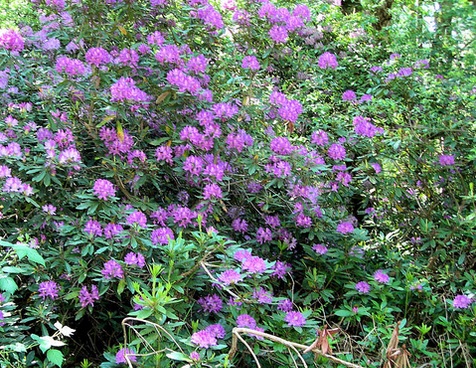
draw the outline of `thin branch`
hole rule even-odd
[[[237,338],[243,342],[243,339],[239,333],[254,335],[262,337],[267,339],[284,345],[290,348],[295,349],[302,349],[304,352],[308,347],[308,346],[283,339],[279,337],[259,331],[247,328],[234,328],[232,331],[232,346],[229,353],[229,356],[233,356],[236,352],[237,348]],[[328,354],[324,354],[320,349],[315,348],[310,351],[315,353],[335,362],[351,368],[364,368],[364,367],[345,361],[334,356]]]

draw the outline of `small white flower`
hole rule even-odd
[[[49,336],[42,336],[41,338],[44,342],[45,343],[51,347],[52,346],[57,346],[55,347],[64,346],[65,344],[65,343],[61,341],[55,340],[53,337]]]
[[[58,321],[54,324],[55,329],[56,327],[60,333],[64,336],[68,337],[72,335],[75,331],[75,330],[63,325]]]

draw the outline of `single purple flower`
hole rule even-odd
[[[199,353],[195,351],[194,351],[190,353],[189,356],[191,360],[196,361],[196,362],[200,360],[200,358],[201,358]]]

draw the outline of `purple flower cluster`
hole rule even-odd
[[[370,122],[370,120],[371,119],[360,116],[356,116],[353,120],[354,130],[356,134],[371,138],[375,136],[378,133],[382,133],[383,129],[378,128]]]
[[[346,152],[345,148],[341,144],[335,143],[334,143],[328,148],[328,152],[327,152],[329,157],[335,160],[343,160],[346,156]]]
[[[442,166],[451,166],[455,164],[455,159],[453,155],[449,155],[443,154],[439,156],[439,164]]]
[[[0,48],[8,50],[12,52],[19,52],[23,51],[24,47],[24,41],[21,35],[12,29],[4,30],[0,31]]]
[[[260,69],[260,65],[256,57],[251,55],[247,56],[245,56],[242,61],[242,68],[247,69],[249,69],[253,71],[257,71]]]
[[[330,68],[332,69],[336,69],[338,65],[336,56],[335,55],[328,52],[324,52],[319,58],[318,60],[318,64],[319,68],[324,69]]]
[[[226,141],[227,146],[229,150],[234,149],[240,153],[242,152],[245,147],[249,147],[253,145],[254,142],[252,137],[249,135],[243,130],[240,130],[236,133],[231,133],[227,136]]]
[[[269,31],[269,35],[272,40],[276,43],[286,43],[288,39],[288,34],[287,30],[285,26],[273,25],[271,29]]]
[[[191,335],[191,342],[201,348],[207,349],[210,347],[217,345],[217,340],[225,337],[226,332],[223,326],[219,324],[215,324],[209,326],[203,330],[200,330]]]
[[[138,226],[142,228],[146,228],[147,226],[147,219],[146,215],[142,212],[138,210],[137,210],[128,215],[128,216],[126,220],[127,224],[131,226]]]
[[[317,254],[323,255],[327,253],[328,252],[328,248],[325,245],[321,244],[314,244],[312,248]]]
[[[111,99],[112,102],[130,101],[131,102],[146,102],[150,100],[150,97],[144,92],[137,87],[133,79],[129,77],[122,77],[110,87]]]
[[[342,100],[345,101],[355,101],[357,97],[354,91],[350,90],[346,90],[343,94],[342,96]]]
[[[277,154],[284,155],[288,155],[292,153],[295,149],[293,146],[286,137],[275,137],[270,143],[270,149]]]
[[[130,266],[136,266],[140,268],[143,268],[146,264],[145,257],[140,253],[128,252],[124,258],[124,263]]]
[[[248,229],[248,224],[246,220],[245,219],[237,218],[233,220],[231,225],[234,231],[242,233],[246,233],[246,232]]]
[[[312,143],[317,145],[318,146],[324,146],[328,144],[329,140],[328,136],[326,132],[322,130],[320,130],[313,132],[311,135],[311,141]]]
[[[179,48],[175,45],[165,45],[161,47],[161,49],[155,54],[155,58],[159,63],[164,64],[166,63],[174,65],[180,67],[184,64],[181,58],[181,53]],[[154,41],[157,42],[157,40]]]
[[[116,192],[115,187],[109,180],[103,179],[100,179],[96,180],[93,187],[93,191],[96,196],[100,199],[104,200],[108,200],[110,197],[114,197]]]
[[[54,206],[50,204],[45,204],[47,205],[43,205],[42,208],[43,212],[51,216],[54,216],[56,213],[57,208]],[[0,176],[1,178],[1,174]]]
[[[104,237],[107,239],[113,239],[123,231],[123,227],[120,224],[110,223],[106,225],[104,229]]]
[[[370,286],[367,282],[363,281],[361,281],[356,283],[355,288],[358,292],[365,294],[369,292],[370,290]]]
[[[208,295],[204,297],[199,298],[197,301],[200,305],[202,308],[204,312],[211,313],[217,313],[221,311],[223,307],[223,303],[219,295],[215,294],[211,294],[213,295]]]
[[[469,307],[473,301],[473,299],[463,294],[456,296],[453,301],[453,307],[457,309],[465,309]]]
[[[88,234],[93,237],[95,237],[93,236],[99,237],[103,235],[103,230],[101,225],[98,221],[91,219],[86,222],[84,229],[84,232]]]
[[[112,56],[109,54],[110,53],[101,47],[99,47],[89,48],[85,55],[85,58],[88,63],[97,67],[101,65],[107,64],[112,62]]]
[[[21,179],[11,176],[13,177],[7,177],[7,178],[2,188],[2,192],[7,193],[20,193],[26,196],[29,196],[33,194],[33,188],[28,184],[22,182]]]
[[[99,300],[100,298],[98,289],[96,285],[92,285],[91,287],[91,291],[88,290],[87,286],[83,286],[80,291],[78,297],[82,308],[84,308],[90,305],[90,306],[94,306],[94,302]]]
[[[242,315],[238,315],[236,321],[237,327],[242,328],[247,328],[262,332],[265,330],[262,328],[257,326],[257,323],[255,319],[251,316],[247,314],[240,314]],[[251,336],[254,336],[258,338],[258,339],[262,339],[263,338],[251,334]]]
[[[277,43],[285,43],[288,38],[288,32],[295,32],[300,30],[304,27],[305,23],[310,20],[310,11],[308,7],[301,4],[297,5],[292,14],[287,8],[276,8],[276,6],[270,2],[265,1],[258,11],[258,17],[265,18],[273,25],[270,30],[269,34],[272,40]]]
[[[388,283],[390,279],[388,275],[380,269],[376,271],[373,276],[375,281],[379,282],[380,283],[386,284]]]
[[[120,264],[116,261],[111,259],[105,263],[103,269],[101,270],[101,274],[103,275],[105,279],[119,278],[123,278],[124,275],[123,270]]]
[[[138,54],[135,50],[126,48],[122,50],[121,51],[118,58],[119,63],[134,68],[138,66],[139,59],[139,55]]]
[[[306,320],[302,313],[297,311],[288,311],[284,319],[285,322],[287,322],[288,326],[295,327],[301,327],[305,325],[306,321]]]
[[[108,148],[109,154],[123,156],[121,155],[129,153],[134,143],[132,138],[127,131],[124,131],[122,137],[119,136],[115,129],[109,128],[103,126],[100,130],[99,136],[106,146]]]
[[[284,94],[280,92],[275,91],[270,94],[270,103],[278,108],[277,113],[283,120],[295,123],[302,112],[303,111],[302,106],[300,102],[296,100],[289,100]]]
[[[151,238],[152,244],[157,245],[157,244],[166,245],[170,242],[168,241],[174,239],[174,235],[173,230],[167,227],[161,227],[152,231],[151,236]]]
[[[55,68],[58,73],[65,73],[70,77],[74,77],[83,75],[86,73],[86,69],[82,61],[64,56],[57,57]]]
[[[216,118],[223,122],[234,117],[234,116],[238,114],[239,110],[238,106],[232,103],[226,102],[222,102],[214,104],[212,109],[215,117]]]
[[[203,196],[204,200],[219,199],[223,198],[222,189],[215,183],[210,183],[212,184],[207,184],[204,188],[203,192]]]
[[[58,297],[59,289],[58,284],[54,281],[46,281],[40,283],[38,288],[39,296],[44,299],[49,298],[53,300],[54,300]]]
[[[338,223],[336,230],[338,232],[345,235],[346,234],[351,233],[354,231],[354,227],[351,222],[345,221]]]
[[[271,292],[266,290],[262,287],[261,287],[253,289],[252,298],[258,301],[258,303],[263,304],[268,304],[272,303],[273,299],[272,293]]]
[[[200,82],[195,78],[186,74],[180,69],[173,69],[168,72],[166,78],[169,84],[178,87],[178,91],[182,93],[188,92],[193,95],[197,95],[201,87]]]
[[[259,227],[256,232],[256,239],[259,244],[262,244],[273,241],[272,240],[272,236],[273,237],[271,229],[267,228]]]
[[[243,275],[240,274],[240,273],[233,269],[228,269],[230,270],[226,270],[220,274],[217,278],[217,279],[225,285],[229,285],[234,284],[239,282],[243,279]]]
[[[277,309],[284,312],[289,312],[293,310],[294,306],[291,300],[287,299],[282,299],[284,300],[280,300],[278,303]]]
[[[202,20],[205,25],[211,30],[218,30],[224,28],[223,20],[221,14],[211,5],[208,2],[204,8],[199,8],[196,12],[196,17],[201,20]]]
[[[134,350],[127,348],[122,348],[116,353],[115,360],[116,364],[122,364],[120,363],[128,364],[131,362],[137,362],[137,357]]]

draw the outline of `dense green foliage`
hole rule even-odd
[[[41,1],[18,7],[27,14],[38,11],[40,18],[0,33],[0,104],[5,107],[0,112],[0,245],[2,249],[0,284],[0,363],[4,366],[116,366],[127,363],[125,347],[142,366],[169,367],[187,363],[193,366],[246,367],[259,360],[262,366],[344,366],[346,362],[363,367],[402,366],[411,355],[411,366],[470,366],[476,361],[476,282],[475,105],[476,99],[471,4],[460,0],[451,15],[443,3],[439,11],[403,0],[386,10],[383,3],[338,7],[331,1],[315,1],[310,5],[245,1],[210,3],[206,1],[114,0]],[[307,347],[317,340],[318,354],[299,352],[274,340],[270,334]],[[256,329],[259,336],[244,332],[235,352],[229,350],[238,333],[235,327]],[[434,30],[425,15],[437,19]],[[384,22],[382,12],[393,20]]]

